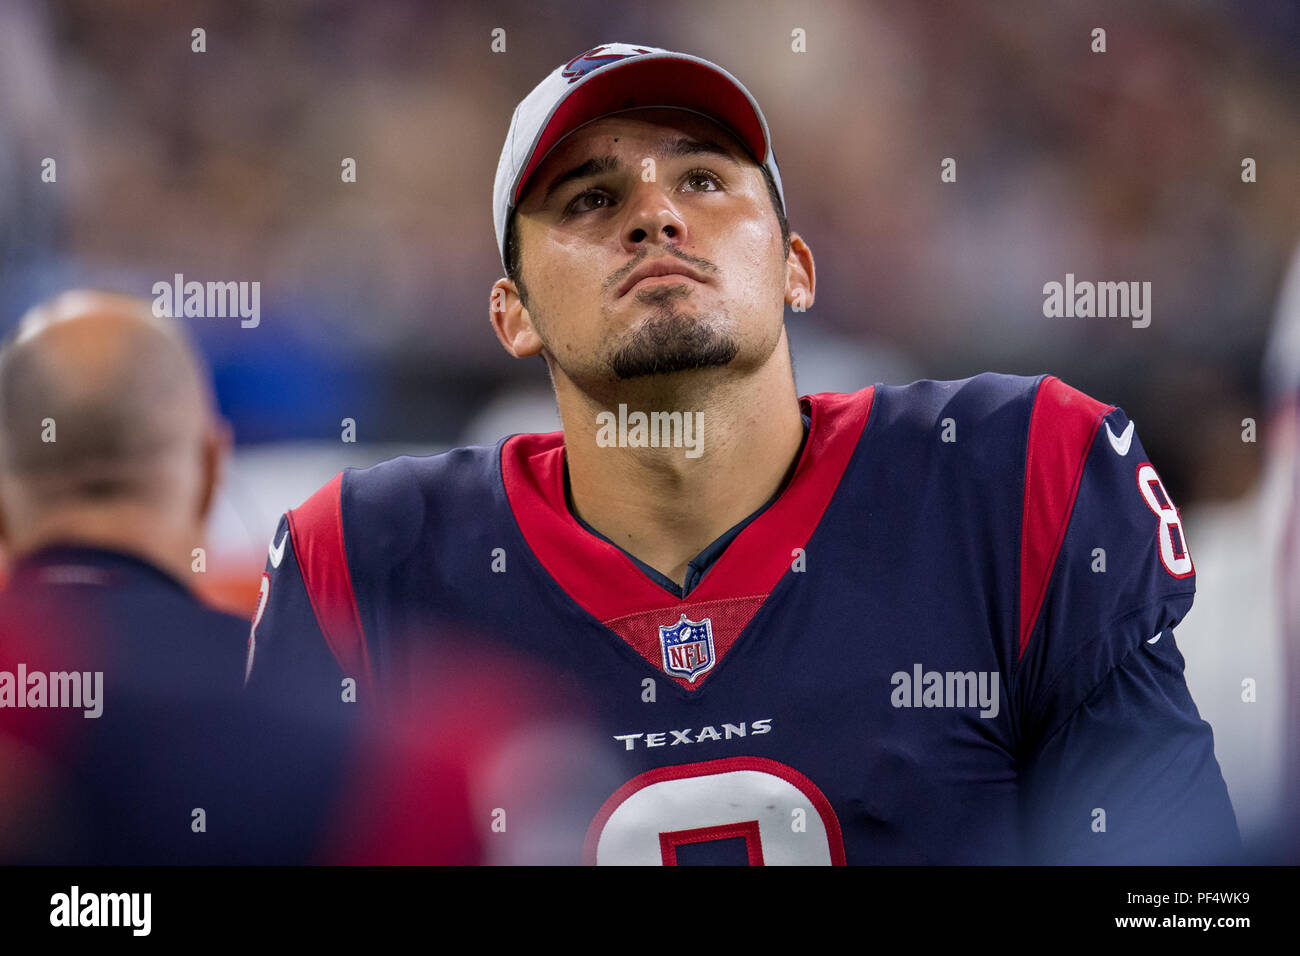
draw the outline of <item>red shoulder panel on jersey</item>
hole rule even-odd
[[[356,677],[361,686],[372,687],[372,674],[367,647],[344,550],[341,504],[341,472],[297,508],[287,513],[293,548],[312,609],[330,650],[346,676]]]
[[[1019,657],[1023,655],[1041,609],[1068,526],[1087,459],[1102,420],[1116,406],[1106,405],[1069,386],[1054,376],[1043,378],[1036,393],[1028,432],[1021,534],[1019,614]]]

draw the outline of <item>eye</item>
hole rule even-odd
[[[597,189],[589,189],[575,196],[566,207],[565,214],[588,212],[607,207],[612,198],[606,193]],[[602,205],[591,205],[596,200],[602,200]]]
[[[723,185],[722,181],[716,174],[709,170],[701,168],[689,171],[684,178],[684,182],[688,184],[700,182],[711,184],[715,188],[711,189],[707,187],[693,190],[694,191],[716,191],[721,189]]]

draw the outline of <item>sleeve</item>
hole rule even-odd
[[[341,474],[301,505],[283,515],[271,540],[257,607],[249,632],[245,670],[245,695],[239,719],[230,721],[231,734],[243,730],[233,742],[242,772],[235,820],[239,831],[230,862],[279,865],[317,862],[333,829],[366,733],[364,710],[356,704],[368,700],[368,661],[342,539]],[[345,682],[355,677],[353,689]]]
[[[1020,573],[1020,648],[1011,688],[1016,715],[1023,823],[1030,863],[1152,863],[1221,862],[1235,852],[1238,840],[1235,820],[1213,749],[1212,729],[1201,719],[1188,691],[1172,629],[1191,609],[1195,588],[1194,566],[1180,514],[1135,433],[1134,425],[1120,409],[1099,403],[1052,377],[1041,383],[1031,416],[1026,457]]]
[[[284,514],[269,545],[269,555],[262,577],[257,608],[250,627],[245,668],[245,691],[262,699],[273,699],[304,706],[321,697],[337,698],[343,674],[332,655],[313,610],[298,560],[290,528],[289,515]]]
[[[1184,661],[1169,627],[1139,643],[1036,752],[1025,774],[1022,794],[1030,863],[1141,865],[1221,864],[1235,862],[1241,849],[1234,815],[1213,749],[1213,736],[1209,725],[1201,719],[1184,681]],[[1119,631],[1130,630],[1127,622],[1116,626]]]
[[[351,681],[356,700],[368,700],[373,684],[368,645],[362,626],[344,539],[342,504],[343,473],[339,474],[299,507],[285,514],[271,543],[258,606],[250,631],[245,671],[246,689],[251,693],[298,701],[308,706],[341,699],[346,681]]]

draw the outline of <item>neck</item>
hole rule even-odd
[[[192,562],[192,549],[202,543],[196,536],[171,527],[160,518],[157,507],[149,505],[121,504],[110,508],[84,507],[62,508],[56,513],[45,516],[13,537],[10,543],[11,557],[17,559],[54,544],[91,547],[133,555],[154,565],[183,583],[190,581]]]
[[[577,391],[570,382],[557,383],[573,509],[582,520],[639,559],[682,585],[690,560],[725,531],[757,510],[777,492],[793,469],[804,432],[787,351],[783,340],[772,360],[753,373],[736,379],[720,369],[680,374],[671,391],[650,383],[628,389],[608,407]],[[645,447],[666,429],[654,426],[653,412],[678,413],[684,430],[689,417],[691,446]],[[645,414],[645,428],[638,432],[637,411]]]

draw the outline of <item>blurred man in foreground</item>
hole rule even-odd
[[[0,538],[13,564],[8,590],[0,598],[0,758],[11,770],[0,783],[0,860],[7,862],[95,864],[189,863],[293,858],[289,832],[256,834],[255,802],[276,785],[247,791],[241,782],[253,760],[251,719],[238,720],[247,623],[202,604],[189,584],[230,442],[199,364],[173,319],[155,317],[144,300],[102,293],[69,292],[29,312],[0,351]]]

